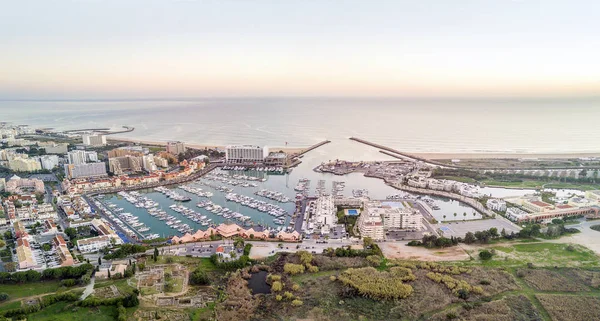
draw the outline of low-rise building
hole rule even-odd
[[[66,143],[46,142],[39,142],[37,143],[40,148],[44,148],[47,154],[66,154],[68,150],[68,144]]]
[[[57,235],[52,239],[52,243],[59,260],[61,266],[70,266],[74,265],[74,261],[72,256],[63,237],[61,235]]]
[[[38,264],[36,260],[28,240],[25,238],[17,238],[16,254],[18,263],[18,268],[23,270],[25,269],[36,268]]]
[[[287,159],[287,154],[282,152],[271,152],[264,160],[264,164],[267,166],[282,166],[286,165]]]
[[[77,246],[80,252],[85,253],[95,252],[100,250],[111,245],[111,237],[105,235],[89,238],[77,240]]]
[[[57,155],[44,155],[39,157],[39,160],[42,168],[47,170],[51,170],[53,169],[59,165],[59,159]]]
[[[488,199],[486,203],[486,206],[490,209],[494,211],[502,212],[506,211],[506,203],[504,200],[498,199]]]
[[[535,213],[540,212],[544,212],[549,211],[554,209],[554,206],[545,202],[542,201],[537,198],[533,198],[529,199],[524,199],[522,202],[521,206],[530,211]]]
[[[45,190],[43,181],[38,179],[24,179],[14,174],[6,183],[5,190],[11,193],[15,193],[19,194],[28,191],[36,193],[44,193]]]
[[[511,220],[514,221],[520,221],[522,220],[529,215],[529,213],[516,207],[511,207],[506,209],[506,217]]]

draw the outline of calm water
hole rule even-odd
[[[600,118],[600,101],[596,100],[449,100],[445,101],[394,99],[273,99],[208,99],[193,101],[128,101],[26,102],[0,101],[1,120],[65,129],[130,125],[137,129],[125,137],[163,141],[175,139],[201,144],[213,144],[218,145],[244,143],[274,146],[306,146],[323,140],[342,141],[353,135],[409,152],[600,152],[597,139],[600,135],[600,129],[595,120]],[[358,158],[356,143],[351,145],[341,144],[330,157],[335,158],[345,152]],[[350,145],[351,151],[344,150]]]

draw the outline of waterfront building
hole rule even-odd
[[[29,172],[38,171],[42,169],[40,162],[38,160],[34,159],[27,158],[27,155],[17,154],[14,158],[8,161],[8,167],[12,170],[18,172]]]
[[[428,184],[427,180],[424,179],[420,177],[412,177],[408,179],[407,184],[412,187],[421,188],[427,188]]]
[[[100,236],[77,240],[77,246],[80,252],[85,253],[95,252],[100,250],[111,245],[111,237],[104,235]]]
[[[242,234],[244,238],[255,239],[265,239],[269,238],[269,233],[265,231],[256,231],[252,228],[251,228],[242,233]]]
[[[43,193],[45,190],[43,181],[39,179],[24,179],[14,174],[5,184],[5,189],[7,192],[19,194],[26,192]]]
[[[245,230],[236,224],[226,224],[224,223],[219,225],[216,229],[218,234],[225,238],[227,238],[235,236],[242,234]]]
[[[106,164],[103,162],[99,162],[97,163],[89,163],[76,165],[70,164],[65,164],[64,168],[66,177],[69,179],[96,177],[107,176],[106,168]]]
[[[45,150],[47,154],[66,154],[68,151],[68,144],[66,143],[46,142],[38,142],[37,145]]]
[[[74,265],[74,261],[72,256],[63,237],[61,235],[57,235],[52,239],[52,243],[59,260],[61,266],[70,266]]]
[[[81,136],[83,145],[88,146],[103,146],[107,144],[106,141],[106,137],[103,135],[102,135],[85,134]]]
[[[226,162],[231,163],[241,163],[262,162],[268,153],[268,147],[261,148],[260,146],[250,145],[231,145],[226,147],[225,153],[226,155]]]
[[[180,153],[184,153],[186,149],[184,143],[179,141],[168,141],[166,147],[166,151],[171,154],[175,155],[179,155]]]
[[[268,154],[268,155],[264,160],[265,165],[270,166],[282,166],[286,165],[287,159],[287,154],[282,152],[272,152]]]
[[[506,203],[504,200],[498,199],[488,199],[486,203],[486,206],[490,209],[494,211],[502,212],[506,211],[507,207],[506,208]]]
[[[142,172],[142,157],[136,156],[127,155],[125,156],[116,157],[112,158],[109,158],[109,171],[116,175],[121,175],[127,172]]]
[[[334,202],[334,198],[331,194],[326,196],[321,196],[316,200],[315,205],[314,213],[309,219],[308,226],[312,227],[315,233],[325,234],[329,234],[332,228],[337,225],[337,221],[336,208]]]
[[[296,241],[300,240],[300,234],[296,231],[294,230],[293,232],[289,232],[281,231],[277,234],[277,238],[280,240],[285,241]]]
[[[39,159],[42,168],[47,170],[51,170],[58,166],[59,162],[59,159],[57,155],[44,155],[39,157]]]
[[[16,255],[19,269],[23,270],[37,267],[38,264],[33,254],[30,244],[28,240],[24,238],[17,238]]]

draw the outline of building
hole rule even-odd
[[[316,200],[313,215],[309,218],[309,222],[308,226],[312,228],[315,233],[325,234],[329,234],[332,228],[337,225],[337,221],[336,208],[334,202],[334,198],[331,194],[326,196],[321,196]]]
[[[142,157],[128,155],[126,156],[110,158],[109,161],[109,171],[116,175],[121,175],[127,172],[142,172]]]
[[[231,163],[244,163],[259,162],[263,162],[266,154],[268,154],[268,149],[253,145],[233,145],[231,146],[227,146],[225,151],[226,157],[226,162]]]
[[[359,217],[357,223],[359,231],[362,237],[369,237],[375,240],[384,240],[384,231],[383,220],[381,215],[370,215],[375,212],[363,211]]]
[[[68,163],[70,164],[77,165],[84,164],[90,162],[96,162],[98,161],[98,157],[97,152],[93,151],[75,150],[73,150],[67,154]]]
[[[106,145],[106,137],[103,135],[95,135],[85,134],[81,136],[83,145],[88,146],[102,146]]]
[[[16,253],[18,264],[18,268],[23,270],[24,269],[28,269],[37,267],[37,262],[34,256],[30,245],[28,240],[24,238],[18,238],[17,241]]]
[[[157,170],[157,166],[154,161],[154,156],[152,155],[142,156],[142,161],[143,169],[148,172],[150,173],[155,171]]]
[[[18,172],[29,172],[38,171],[42,169],[40,162],[36,159],[25,158],[28,156],[24,155],[16,154],[18,156],[8,161],[8,165],[11,170]]]
[[[58,166],[59,162],[59,159],[57,155],[44,155],[39,157],[39,160],[42,168],[47,170],[51,170]]]
[[[85,253],[95,252],[100,250],[111,245],[111,240],[112,238],[106,235],[89,238],[77,240],[77,246],[80,252]]]
[[[422,216],[418,210],[411,208],[392,207],[375,201],[370,202],[366,202],[364,213],[366,210],[368,216],[380,216],[382,219],[384,232],[392,230],[413,230],[417,231],[423,229]]]
[[[168,160],[162,157],[158,156],[154,156],[154,162],[157,167],[166,168],[168,167]]]
[[[6,182],[5,178],[0,178],[0,191],[5,191],[6,183]]]
[[[588,190],[590,191],[586,191],[585,196],[589,199],[598,202],[600,202],[600,190]]]
[[[179,155],[180,153],[184,153],[186,149],[184,143],[179,141],[168,141],[166,147],[166,151],[174,155]]]
[[[544,212],[549,211],[554,209],[554,206],[545,202],[542,201],[537,198],[533,198],[531,199],[527,199],[523,200],[521,205],[527,210],[528,210],[535,213],[540,212]]]
[[[486,203],[486,206],[490,209],[494,211],[501,212],[505,212],[507,208],[506,206],[506,202],[504,200],[498,199],[488,199]]]
[[[96,163],[89,163],[76,165],[70,164],[65,164],[64,168],[66,177],[69,179],[96,177],[106,176],[107,174],[106,170],[106,166],[104,162],[100,162]]]
[[[61,235],[57,235],[52,239],[52,243],[59,260],[61,266],[69,266],[74,265],[74,261],[72,256],[68,248],[64,239]]]
[[[68,150],[68,144],[66,143],[45,142],[38,142],[38,146],[42,149],[43,147],[47,154],[66,154]]]
[[[5,184],[5,189],[7,192],[19,194],[23,193],[27,191],[38,193],[44,193],[45,190],[43,181],[38,179],[24,179],[14,174]]]
[[[148,153],[148,149],[141,146],[126,146],[122,147],[116,148],[107,152],[107,155],[109,159],[111,158],[127,156],[139,156],[139,157],[143,156]]]
[[[282,152],[272,152],[266,157],[265,157],[264,161],[265,165],[270,166],[282,166],[286,165],[287,159],[287,154]]]
[[[521,221],[526,218],[529,214],[529,213],[516,207],[511,207],[506,209],[506,217],[509,219],[513,221]]]

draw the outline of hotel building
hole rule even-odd
[[[230,145],[232,146],[227,146],[225,151],[226,157],[226,162],[231,163],[238,163],[259,162],[263,162],[266,155],[268,155],[268,147],[261,148],[260,146],[250,145]]]

